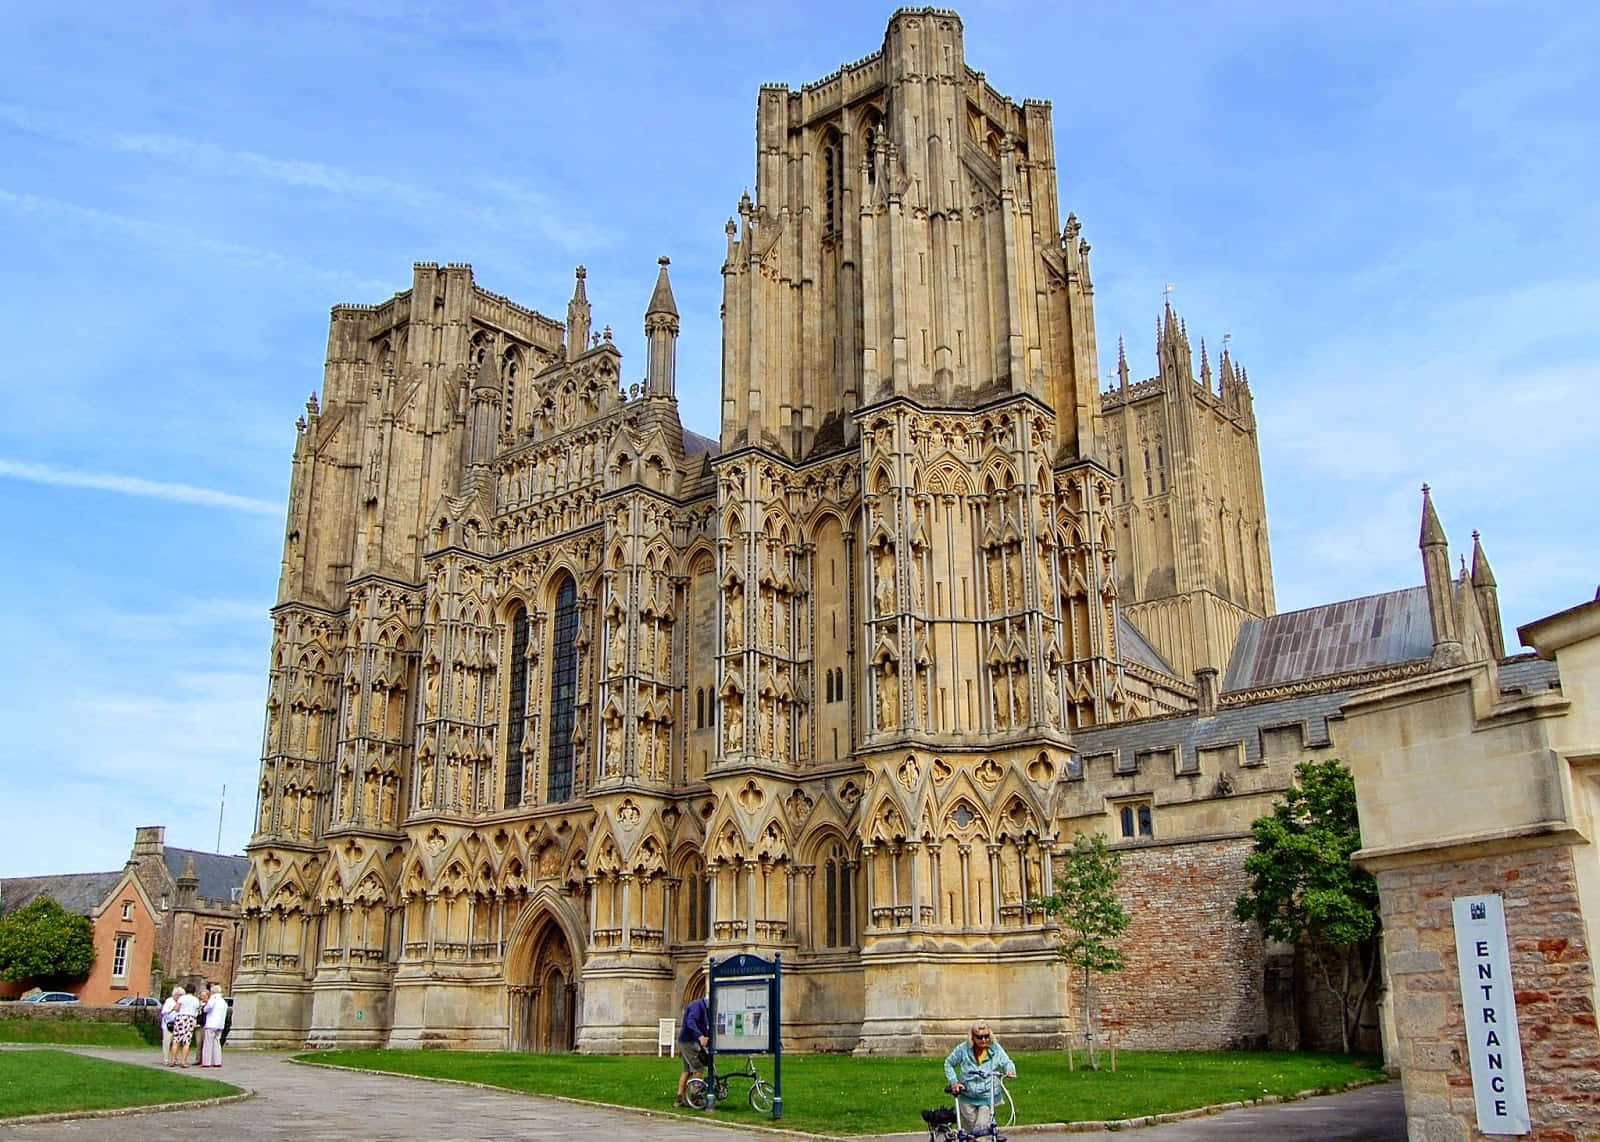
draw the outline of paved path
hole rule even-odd
[[[778,1134],[717,1127],[699,1118],[609,1109],[521,1094],[287,1063],[287,1053],[227,1051],[225,1068],[206,1074],[258,1092],[254,1099],[224,1106],[0,1128],[0,1139],[79,1139],[112,1142],[169,1142],[175,1136],[212,1136],[247,1142],[286,1139],[442,1140],[587,1137],[609,1142],[645,1137],[662,1142],[775,1142]],[[1140,1142],[1249,1138],[1313,1142],[1405,1142],[1405,1129],[1398,1082],[1346,1094],[1259,1108],[1130,1132]],[[159,1065],[159,1055],[152,1050],[79,1048],[85,1053],[120,1061]],[[1015,1142],[1082,1142],[1084,1134],[1027,1133],[1014,1134]],[[926,1139],[926,1131],[895,1138]]]

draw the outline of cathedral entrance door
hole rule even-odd
[[[508,1049],[533,1052],[564,1052],[573,1050],[576,1042],[575,959],[570,941],[562,927],[550,913],[544,911],[524,927],[505,960],[508,998]]]

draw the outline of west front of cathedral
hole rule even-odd
[[[1060,218],[1050,106],[1003,97],[966,63],[956,14],[924,8],[894,14],[881,50],[801,90],[767,86],[758,93],[756,183],[726,227],[720,432],[714,442],[683,429],[674,390],[679,319],[664,258],[645,312],[645,380],[628,384],[608,327],[596,332],[580,267],[563,324],[483,289],[466,265],[416,265],[411,288],[379,305],[334,308],[323,384],[298,426],[273,642],[258,809],[245,894],[237,1040],[255,1045],[444,1045],[526,1050],[650,1050],[661,1019],[703,990],[707,957],[782,954],[785,1042],[801,1049],[913,1052],[945,1042],[981,1015],[1015,1048],[1060,1044],[1082,1005],[1055,953],[1056,931],[1028,901],[1052,885],[1052,862],[1077,832],[1104,832],[1123,852],[1134,921],[1127,973],[1107,985],[1107,1010],[1131,1045],[1201,1047],[1263,1042],[1276,1027],[1267,948],[1229,914],[1250,825],[1321,742],[1312,731],[1275,753],[1272,718],[1238,729],[1235,754],[1211,739],[1241,632],[1273,615],[1273,588],[1251,389],[1236,361],[1197,354],[1170,308],[1160,318],[1154,375],[1101,387],[1088,247],[1075,217]],[[1238,711],[1313,699],[1283,682],[1239,690]]]

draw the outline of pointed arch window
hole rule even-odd
[[[507,723],[505,735],[505,806],[509,808],[522,803],[524,772],[522,747],[524,738],[527,703],[527,659],[529,632],[526,610],[519,605],[512,618]]]
[[[551,802],[569,801],[573,794],[573,759],[572,736],[575,722],[577,658],[577,594],[575,584],[569,576],[558,589],[554,611],[551,647],[551,682],[546,799]]]
[[[686,941],[702,941],[709,938],[711,922],[711,897],[712,879],[695,866],[684,878],[684,890],[687,923],[684,937]]]
[[[854,917],[851,867],[843,847],[836,844],[830,848],[823,867],[824,880],[825,946],[830,948],[851,946],[854,942]]]

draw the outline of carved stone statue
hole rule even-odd
[[[725,649],[730,650],[739,649],[742,645],[742,632],[743,614],[742,597],[736,592],[732,592],[725,598],[725,622],[724,641]]]
[[[1017,726],[1027,725],[1029,721],[1029,680],[1026,670],[1017,669],[1011,676],[1011,686],[1014,709],[1013,724]]]
[[[879,726],[881,730],[893,729],[899,725],[899,687],[897,670],[893,661],[884,661],[878,681],[877,691]]]
[[[619,615],[610,643],[608,651],[607,672],[610,677],[622,674],[625,668],[625,662],[627,638],[626,619]]]
[[[418,769],[417,803],[419,807],[426,808],[432,806],[433,786],[433,764],[431,756],[424,756],[420,762]]]
[[[369,824],[376,819],[378,806],[378,778],[375,772],[369,771],[364,778],[363,815],[363,820]]]
[[[743,726],[742,703],[738,695],[729,695],[723,702],[723,720],[724,754],[732,754],[738,752],[743,743]]]
[[[894,558],[891,552],[883,551],[876,557],[875,566],[874,601],[877,614],[883,616],[893,613],[895,597],[894,584]]]
[[[397,827],[398,823],[396,816],[396,792],[397,780],[392,776],[388,776],[383,779],[382,786],[382,796],[381,817],[379,823],[382,827]]]
[[[656,673],[658,678],[664,680],[670,680],[672,673],[671,648],[672,634],[671,624],[663,620],[658,623],[656,630]]]
[[[299,820],[298,835],[304,840],[313,839],[314,829],[315,795],[308,790],[302,792],[299,810]]]
[[[1061,706],[1059,692],[1059,680],[1056,672],[1052,671],[1045,676],[1044,683],[1044,707],[1046,724],[1053,728],[1061,728]]]
[[[622,758],[622,739],[620,723],[607,723],[605,734],[604,774],[609,778],[621,774]]]

